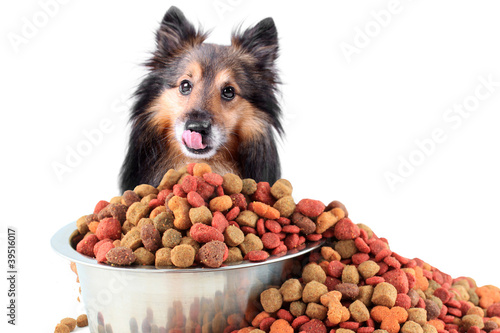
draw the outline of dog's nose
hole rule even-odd
[[[210,134],[211,128],[211,122],[208,120],[188,120],[185,126],[186,130],[197,132],[205,136],[209,134]]]

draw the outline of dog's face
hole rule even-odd
[[[158,184],[165,172],[170,168],[180,168],[188,163],[199,162],[209,163],[214,171],[220,173],[231,172],[258,180],[275,181],[281,172],[273,132],[282,133],[280,118],[281,113],[276,96],[278,77],[275,67],[275,61],[278,55],[278,41],[276,28],[272,19],[268,18],[242,32],[233,32],[230,45],[225,46],[205,43],[207,35],[197,30],[176,7],[171,7],[166,13],[156,34],[156,48],[151,59],[146,64],[150,70],[136,92],[136,102],[132,111],[132,130],[127,155],[122,170],[122,188],[130,188],[138,183]]]

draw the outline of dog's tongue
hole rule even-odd
[[[202,143],[202,137],[200,133],[194,131],[186,130],[182,133],[182,138],[186,146],[192,149],[202,149],[206,148],[206,145]]]

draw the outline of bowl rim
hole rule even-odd
[[[301,250],[293,252],[293,250],[289,251],[284,256],[270,256],[267,260],[259,262],[252,262],[246,261],[229,264],[218,268],[195,267],[189,268],[178,268],[174,267],[168,268],[156,268],[154,265],[114,266],[102,263],[98,263],[96,259],[78,253],[71,245],[71,239],[79,233],[76,227],[76,222],[72,222],[58,230],[51,238],[51,246],[54,251],[61,256],[66,259],[76,263],[100,269],[119,271],[128,271],[154,273],[187,273],[210,272],[218,272],[228,270],[242,269],[275,263],[300,256],[310,252],[318,248],[325,243],[324,239],[314,242],[306,242],[306,246]]]

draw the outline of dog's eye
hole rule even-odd
[[[192,84],[189,80],[183,80],[180,84],[179,89],[180,93],[184,95],[189,95],[192,90],[193,85]]]
[[[234,87],[230,86],[226,86],[228,87],[223,88],[221,94],[222,98],[226,100],[232,100],[235,96],[235,91]]]

